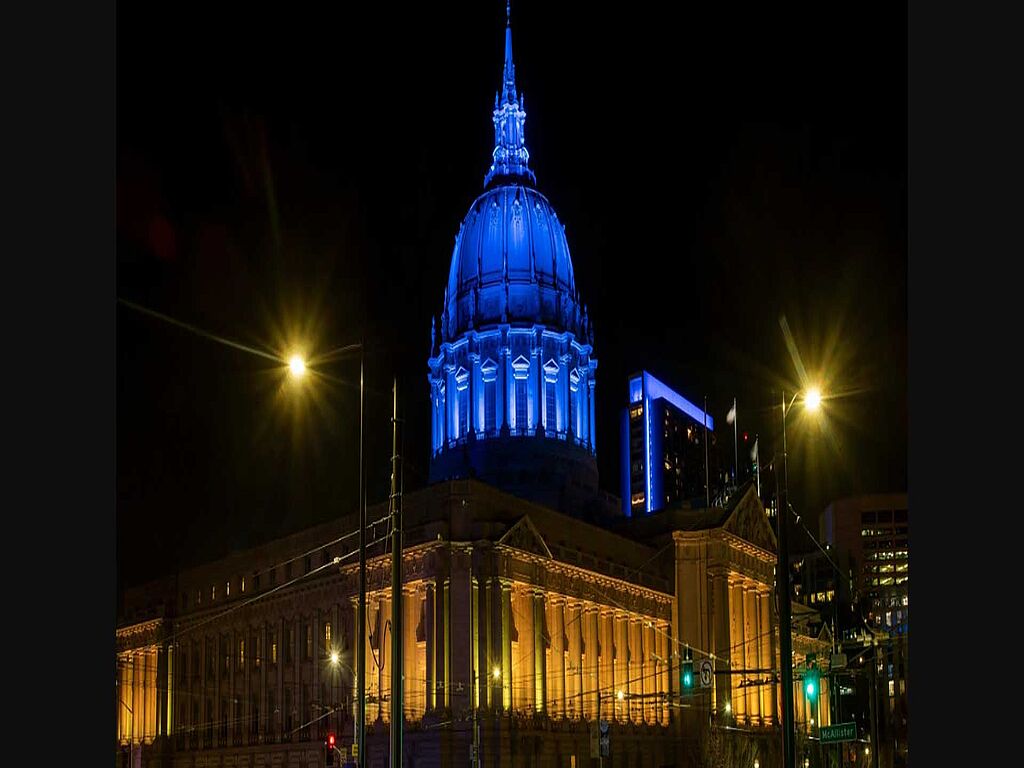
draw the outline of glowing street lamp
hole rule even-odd
[[[494,666],[492,670],[492,676],[493,680],[498,681],[501,679],[501,668],[498,666]]]
[[[365,656],[366,634],[366,545],[365,540],[366,518],[366,496],[364,462],[363,456],[364,450],[365,393],[364,382],[365,347],[364,343],[356,343],[335,350],[326,356],[331,358],[358,349],[360,356],[359,388],[360,392],[359,425],[359,474],[358,503],[359,525],[359,595],[356,621],[358,628],[355,663],[357,671],[355,675],[357,688],[354,736],[357,752],[357,766],[363,766],[365,758],[365,705],[366,701],[365,682],[366,660]],[[296,352],[288,359],[288,367],[291,378],[301,380],[307,372],[306,360]],[[331,663],[336,665],[335,653],[331,653]]]
[[[332,650],[330,654],[330,663],[335,667],[339,665],[340,660],[340,656],[337,650]]]
[[[808,411],[813,412],[817,411],[820,406],[822,398],[820,390],[815,387],[807,389],[804,399],[804,404]]]

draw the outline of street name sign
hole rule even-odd
[[[819,733],[821,743],[835,743],[856,740],[857,736],[856,722],[849,722],[826,726],[821,726]]]

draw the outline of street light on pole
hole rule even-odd
[[[364,765],[365,745],[365,698],[366,592],[366,544],[365,539],[366,517],[364,455],[365,390],[364,379],[365,346],[362,341],[336,350],[324,357],[331,357],[359,349],[359,388],[360,396],[359,419],[359,471],[358,494],[359,536],[359,593],[357,615],[356,681],[357,685],[356,721],[354,725],[354,738],[357,748],[357,764],[360,768]],[[296,380],[301,380],[307,373],[307,363],[301,355],[293,354],[287,363],[291,377]]]
[[[794,743],[795,739],[794,718],[792,654],[792,629],[791,600],[789,584],[789,562],[788,539],[789,518],[788,511],[788,479],[786,425],[787,416],[799,394],[795,393],[787,406],[785,390],[781,396],[782,420],[782,482],[779,494],[777,515],[778,525],[778,550],[776,584],[779,600],[780,622],[780,650],[782,669],[782,684],[784,768],[795,768],[795,758]],[[804,396],[804,404],[809,412],[817,412],[821,402],[821,391],[812,387],[807,390]]]

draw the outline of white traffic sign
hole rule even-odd
[[[712,686],[713,680],[713,667],[710,659],[702,659],[699,665],[699,671],[700,683],[702,688],[708,688]]]

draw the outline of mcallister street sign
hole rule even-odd
[[[844,723],[820,727],[819,735],[821,743],[840,742],[856,740],[857,736],[857,732],[856,723],[852,722]]]

